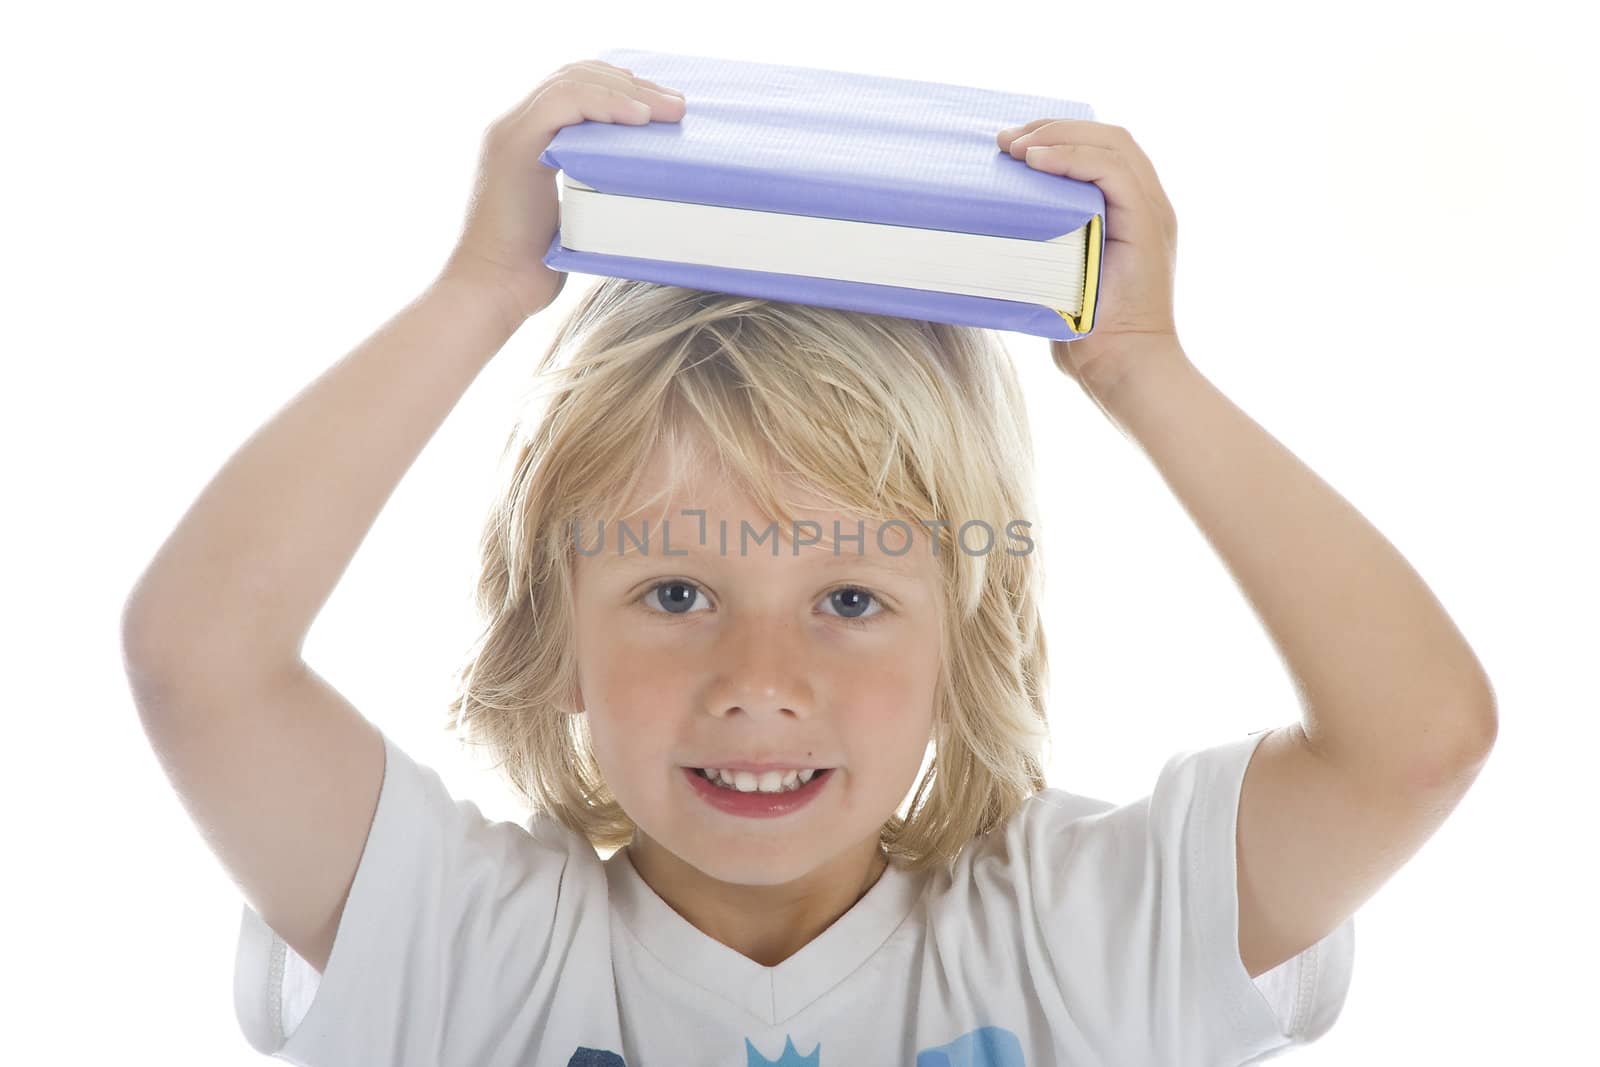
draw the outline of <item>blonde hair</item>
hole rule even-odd
[[[714,454],[701,457],[789,529],[794,521],[773,475],[791,476],[848,515],[933,521],[941,585],[942,649],[931,756],[902,819],[896,812],[880,830],[883,849],[908,869],[954,858],[974,836],[998,827],[1044,784],[1046,651],[1040,617],[1043,571],[1038,551],[1007,549],[998,534],[984,553],[962,550],[961,525],[978,518],[997,530],[1033,516],[1033,459],[1022,393],[1008,354],[994,333],[971,328],[606,277],[583,296],[538,363],[536,381],[550,382],[550,394],[531,430],[519,423],[501,456],[514,455],[506,483],[483,529],[476,600],[486,626],[458,679],[446,726],[484,748],[533,811],[547,811],[603,849],[628,843],[635,825],[607,788],[590,746],[586,715],[576,713],[573,540],[568,535],[583,515],[614,515],[630,499],[645,458],[658,446],[671,447],[681,470],[697,441]]]

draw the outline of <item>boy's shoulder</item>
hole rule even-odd
[[[990,878],[1003,868],[1021,878],[1030,867],[1040,864],[1056,865],[1058,852],[1070,849],[1077,828],[1088,829],[1119,806],[1110,801],[1054,787],[1047,787],[1029,795],[1006,821],[973,839],[958,855],[949,869],[949,883],[934,892],[948,891],[976,877]],[[1064,867],[1056,867],[1058,874],[1069,873]]]
[[[1024,810],[1032,808],[1037,815],[1041,809],[1047,809],[1056,819],[1069,819],[1090,816],[1114,809],[1118,805],[1108,800],[1074,792],[1058,787],[1046,787],[1028,797],[1023,806]]]
[[[1028,796],[1010,819],[990,833],[987,837],[1006,836],[1013,838],[1024,837],[1044,832],[1061,832],[1082,821],[1093,819],[1124,806],[1108,800],[1055,787],[1047,787]]]

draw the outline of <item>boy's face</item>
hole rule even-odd
[[[710,877],[735,884],[774,885],[794,881],[849,853],[874,849],[879,828],[897,810],[918,773],[930,739],[941,650],[939,565],[918,515],[884,530],[866,521],[862,541],[852,540],[861,521],[830,510],[798,510],[801,540],[816,540],[795,553],[794,530],[759,514],[754,503],[699,475],[680,482],[666,502],[627,516],[583,516],[579,523],[575,610],[580,694],[599,768],[621,806],[647,837]],[[795,792],[725,790],[695,772],[745,763],[820,771]],[[667,457],[656,455],[643,483],[648,491],[664,483]],[[618,519],[626,519],[630,537],[619,538]],[[649,516],[648,554],[639,547]],[[681,509],[705,509],[703,538],[700,518]],[[809,505],[814,500],[794,492],[787,499]]]

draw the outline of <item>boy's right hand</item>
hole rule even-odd
[[[685,110],[684,96],[598,59],[565,65],[549,76],[521,102],[490,125],[483,138],[478,171],[463,230],[439,277],[484,286],[505,308],[513,327],[550,304],[564,285],[566,274],[546,267],[542,261],[560,222],[555,170],[537,161],[560,128],[587,120],[641,125],[653,120],[680,121]]]

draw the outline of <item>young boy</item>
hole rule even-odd
[[[1032,513],[1032,459],[1023,400],[1006,356],[983,331],[612,280],[589,292],[541,365],[555,385],[486,530],[479,602],[489,620],[451,722],[489,749],[536,814],[525,827],[486,820],[363,718],[300,659],[302,638],[390,491],[481,367],[564,283],[538,259],[557,226],[553,173],[534,162],[557,129],[581,121],[680,121],[686,102],[629,71],[593,61],[562,68],[489,130],[471,213],[457,249],[427,292],[253,436],[206,490],[141,579],[125,612],[127,663],[146,729],[178,791],[245,894],[237,987],[239,1018],[254,1048],[302,1064],[1191,1064],[1250,1063],[1327,1031],[1352,974],[1354,912],[1436,829],[1477,774],[1496,733],[1493,694],[1475,658],[1424,585],[1376,530],[1201,377],[1178,345],[1170,310],[1176,222],[1149,162],[1122,129],[1059,119],[999,133],[999,147],[1032,166],[1101,184],[1110,233],[1095,333],[1052,348],[1056,362],[1152,458],[1262,614],[1307,698],[1302,721],[1168,760],[1148,797],[1120,807],[1044,785],[1045,657],[1038,559],[1010,523]],[[976,523],[1000,535],[981,548],[966,539]]]

